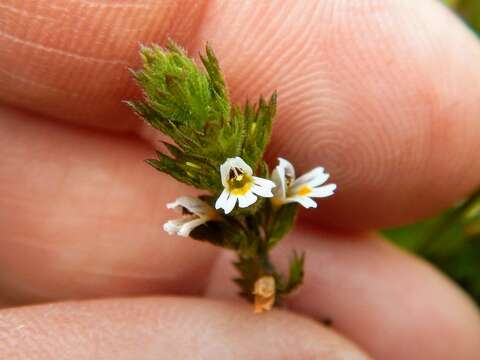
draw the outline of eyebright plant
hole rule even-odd
[[[293,226],[299,205],[309,208],[318,206],[313,199],[332,195],[336,188],[335,184],[325,184],[329,176],[322,167],[318,167],[297,178],[292,164],[282,158],[270,177],[269,168],[263,158],[271,134],[277,99],[276,92],[268,99],[260,98],[258,103],[239,106],[231,103],[226,85],[216,57],[209,45],[200,57],[203,68],[187,55],[185,51],[170,40],[165,49],[156,45],[141,48],[142,68],[132,71],[134,78],[143,91],[143,100],[127,102],[135,112],[154,128],[168,136],[171,141],[163,143],[166,151],[156,151],[157,158],[145,160],[154,168],[202,191],[200,197],[182,196],[167,204],[167,208],[180,210],[180,216],[164,224],[164,230],[168,233],[207,242],[236,252],[238,258],[234,264],[240,275],[233,280],[240,286],[240,294],[255,304],[255,313],[269,310],[275,305],[281,305],[283,298],[297,288],[303,281],[304,254],[292,253],[288,274],[279,273],[270,259],[269,252],[286,234]]]

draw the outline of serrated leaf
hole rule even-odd
[[[285,285],[279,289],[280,293],[284,294],[288,294],[295,290],[298,286],[302,284],[304,276],[304,267],[305,257],[304,253],[300,254],[294,251],[292,257],[290,261],[288,278]]]
[[[256,168],[262,159],[267,145],[270,139],[273,121],[276,113],[276,108],[277,96],[275,91],[271,97],[268,103],[261,97],[257,105],[253,106],[247,102],[244,107],[243,116],[245,124],[245,137],[242,152],[242,158],[255,168]]]
[[[229,100],[227,88],[217,59],[211,47],[208,44],[206,47],[206,56],[200,54],[200,58],[209,75],[211,81],[211,85],[214,92],[218,94],[221,98],[225,99],[225,103],[229,105]],[[229,110],[227,107],[224,111],[228,114]]]
[[[158,170],[167,174],[173,177],[179,181],[195,187],[199,189],[214,188],[218,187],[218,184],[214,184],[210,178],[204,173],[202,168],[190,166],[185,163],[180,162],[162,153],[158,152],[157,151],[158,159],[147,159],[146,163]]]

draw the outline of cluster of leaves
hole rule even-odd
[[[199,55],[203,69],[177,45],[170,41],[164,49],[158,46],[141,47],[142,68],[131,72],[143,92],[143,100],[127,102],[135,112],[153,127],[169,137],[172,142],[163,142],[169,154],[157,150],[157,158],[146,160],[150,165],[182,182],[211,193],[199,197],[212,206],[219,193],[223,190],[219,169],[226,159],[239,156],[261,177],[268,177],[268,168],[263,159],[264,152],[270,138],[272,125],[276,110],[276,93],[267,101],[261,97],[257,104],[246,103],[243,107],[231,104],[227,88],[217,60],[211,48],[207,46],[205,55]],[[235,265],[241,276],[236,280],[244,296],[251,299],[255,281],[265,275],[275,276],[278,297],[293,291],[303,280],[304,256],[295,254],[291,260],[289,274],[286,279],[276,271],[269,258],[269,251],[293,226],[297,211],[297,205],[291,204],[275,208],[270,202],[261,199],[247,209],[237,209],[220,221],[210,222],[193,230],[190,234],[192,238],[235,251],[239,256]]]
[[[142,68],[131,72],[144,93],[144,100],[127,102],[133,110],[152,126],[168,136],[175,144],[165,143],[170,155],[157,151],[157,159],[147,160],[153,167],[172,176],[178,180],[201,189],[217,192],[221,190],[221,183],[218,174],[219,166],[228,158],[240,156],[255,169],[260,165],[264,151],[269,139],[276,108],[276,93],[267,101],[261,98],[257,105],[246,104],[243,109],[235,105],[231,105],[227,88],[217,60],[211,48],[207,46],[205,55],[201,55],[200,59],[204,67],[203,72],[194,60],[188,57],[182,48],[170,41],[165,49],[155,45],[141,48]]]
[[[193,230],[190,236],[197,240],[206,241],[214,245],[235,251],[238,255],[238,259],[234,264],[238,271],[240,276],[234,279],[241,289],[240,294],[249,300],[253,299],[252,291],[256,280],[265,275],[272,275],[276,281],[277,302],[280,302],[282,296],[289,294],[303,282],[303,275],[304,255],[294,252],[290,260],[289,273],[286,278],[276,270],[269,258],[269,251],[290,231],[294,224],[299,206],[293,203],[278,207],[272,206],[270,202],[262,202],[261,207],[254,212],[237,211],[233,216],[224,216],[223,222],[210,222]],[[212,202],[213,198],[202,197],[205,201]]]
[[[386,235],[399,245],[427,259],[448,275],[467,291],[476,301],[480,306],[480,189],[463,203],[435,217],[413,225],[385,231]],[[480,0],[443,0],[443,2],[458,12],[465,20],[470,27],[480,35]]]

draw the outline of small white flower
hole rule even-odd
[[[180,236],[187,237],[194,228],[203,224],[209,221],[219,220],[217,212],[209,205],[203,201],[193,196],[181,196],[171,203],[167,203],[167,208],[172,209],[180,208],[182,210],[183,216],[177,219],[171,220],[164,224],[164,230],[170,235],[176,234]]]
[[[326,173],[323,167],[317,167],[296,179],[294,168],[291,163],[284,159],[279,158],[279,163],[272,174],[272,179],[275,183],[273,203],[279,205],[293,202],[297,202],[306,208],[314,208],[318,206],[312,198],[321,198],[333,195],[336,188],[336,184],[331,184],[323,185],[328,179],[330,175]]]
[[[276,186],[273,181],[253,176],[252,168],[239,157],[234,158],[228,158],[220,167],[221,178],[224,189],[214,205],[216,209],[224,208],[225,214],[230,213],[235,206],[238,198],[239,207],[244,209],[257,201],[257,195],[264,197],[273,197],[272,188]]]

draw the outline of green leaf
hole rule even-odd
[[[214,245],[239,252],[248,252],[250,244],[249,240],[245,233],[240,226],[236,224],[234,220],[225,217],[222,221],[212,221],[207,223],[206,225],[197,227],[191,232],[190,236],[194,239],[208,242]]]
[[[300,254],[294,251],[292,257],[290,261],[289,271],[289,275],[286,284],[281,284],[278,289],[280,294],[288,294],[295,290],[299,286],[302,284],[304,276],[304,269],[305,257],[304,253]]]
[[[211,47],[208,44],[206,47],[206,56],[200,55],[201,60],[208,73],[212,89],[219,97],[225,100],[224,104],[229,105],[229,97],[226,84],[218,62]],[[224,110],[226,114],[229,112],[229,108],[227,106]]]
[[[189,157],[177,159],[168,156],[160,152],[157,152],[158,159],[150,159],[146,160],[147,163],[156,169],[173,177],[179,181],[190,185],[200,189],[217,189],[221,186],[218,177],[214,171],[209,171],[208,166],[204,166]]]
[[[290,203],[284,205],[277,209],[273,208],[272,211],[272,218],[268,231],[269,238],[268,239],[268,247],[271,248],[275,246],[292,228],[295,222],[298,210],[298,205],[295,203]]]
[[[238,256],[238,258],[234,265],[239,272],[241,277],[233,278],[234,282],[240,287],[240,295],[250,301],[253,301],[253,292],[255,281],[265,274],[261,263],[258,258],[253,257],[247,258],[249,257]]]
[[[252,106],[247,102],[244,108],[243,115],[245,123],[245,134],[242,152],[242,158],[254,168],[258,166],[263,157],[267,145],[270,139],[272,128],[272,124],[276,113],[277,95],[275,91],[268,102],[268,103],[261,97],[257,106]]]
[[[193,154],[189,154],[181,149],[164,141],[165,146],[173,157],[173,159],[158,151],[156,152],[160,162],[168,162],[171,168],[176,170],[176,172],[192,178],[188,181],[190,182],[184,181],[198,188],[219,191],[223,189],[218,171],[215,167],[215,163],[207,158]],[[176,177],[169,167],[170,171],[160,170],[168,173],[172,176]]]

